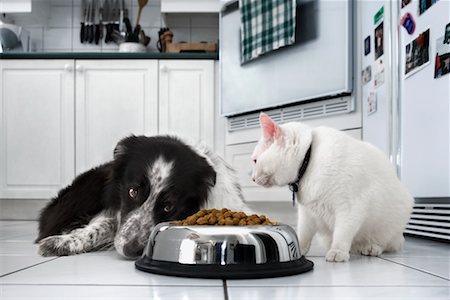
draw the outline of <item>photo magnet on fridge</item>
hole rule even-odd
[[[366,57],[370,52],[371,50],[370,36],[367,36],[364,41],[364,53]]]
[[[405,46],[405,73],[406,77],[408,77],[415,73],[424,67],[429,61],[429,44],[430,30],[428,29],[423,32],[415,39],[410,43]]]
[[[367,97],[368,112],[367,110],[369,116],[377,111],[377,95],[375,91],[371,91],[373,92],[370,92],[368,98]]]
[[[415,22],[412,15],[410,13],[406,13],[402,18],[400,22],[401,25],[407,30],[408,34],[413,34],[415,30],[416,26]]]
[[[427,10],[433,5],[440,0],[419,0],[419,14],[422,14]]]
[[[412,1],[410,0],[402,0],[401,3],[401,8],[405,7],[407,5]]]
[[[362,71],[362,81],[363,85],[365,85],[369,82],[371,81],[372,77],[372,70],[371,65],[369,65],[363,70]]]
[[[383,23],[385,22],[382,22],[376,27],[374,36],[375,52],[374,50],[375,56],[375,60],[376,60],[381,56],[383,55],[384,51],[384,41]]]
[[[446,44],[450,44],[450,23],[446,25],[444,37],[444,43]]]
[[[434,78],[439,78],[446,74],[450,73],[450,43],[445,43],[445,36],[442,36],[442,37],[436,40],[436,46],[435,67]]]

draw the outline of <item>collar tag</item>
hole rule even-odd
[[[306,171],[306,169],[309,163],[311,152],[311,144],[306,154],[302,164],[299,170],[298,176],[295,182],[289,184],[289,188],[292,192],[292,196],[293,206],[295,206],[295,195],[299,190],[299,185],[303,175]]]
[[[296,183],[291,183],[290,185],[289,183],[289,188],[292,192],[292,195],[293,207],[295,207],[295,196],[299,189],[298,188],[298,184]]]

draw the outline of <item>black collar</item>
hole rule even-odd
[[[311,144],[306,154],[302,164],[299,170],[297,180],[289,184],[289,189],[292,191],[293,195],[293,204],[295,207],[295,192],[296,194],[299,190],[299,187],[300,181],[305,173],[309,163],[311,152],[312,145]]]

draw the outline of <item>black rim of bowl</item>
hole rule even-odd
[[[312,261],[308,260],[303,256],[299,259],[291,261],[285,262],[245,265],[247,264],[223,265],[198,264],[194,265],[163,261],[153,260],[147,256],[143,256],[135,262],[136,268],[141,271],[157,274],[181,277],[188,277],[218,279],[251,279],[277,277],[293,275],[303,273],[312,270],[314,265]]]

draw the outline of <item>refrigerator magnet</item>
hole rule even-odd
[[[367,99],[367,112],[369,116],[377,111],[377,96],[376,91],[371,91],[368,96]]]
[[[436,46],[435,67],[434,78],[439,78],[449,73],[450,73],[450,43],[445,43],[445,36],[442,36],[436,40]]]
[[[362,77],[362,81],[363,85],[365,85],[371,81],[372,77],[372,70],[371,65],[369,65],[363,70],[361,75]]]
[[[416,26],[415,22],[412,15],[410,13],[406,13],[401,19],[400,24],[405,28],[408,33],[409,34],[413,34],[415,30]]]
[[[364,41],[364,53],[366,57],[370,52],[371,50],[370,36],[367,36]]]
[[[405,7],[407,5],[412,1],[410,0],[402,0],[401,3],[401,8]]]
[[[450,23],[448,24],[447,24],[445,29],[444,40],[443,42],[446,44],[450,44]]]
[[[376,60],[383,55],[384,51],[384,37],[383,22],[381,22],[376,28],[374,34],[374,43],[375,51],[374,49],[375,56],[375,60]]]
[[[429,47],[430,29],[427,30],[419,34],[417,38],[405,46],[405,78],[410,76],[414,74],[423,68],[429,63],[430,59]]]

